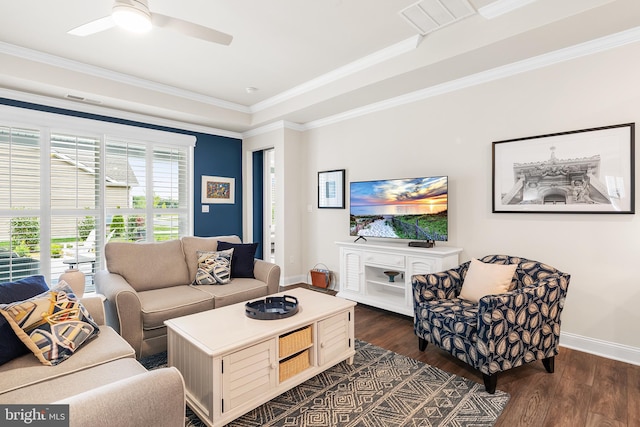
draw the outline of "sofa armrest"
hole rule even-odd
[[[413,292],[414,303],[414,307],[424,302],[435,299],[451,299],[456,297],[459,293],[470,262],[465,262],[458,267],[437,273],[413,275],[411,279]]]
[[[114,329],[133,347],[136,352],[137,357],[140,357],[142,344],[142,334],[143,330],[142,321],[142,308],[137,292],[121,275],[109,272],[105,270],[101,270],[96,273],[95,278],[96,291],[106,297],[105,303],[106,323]]]
[[[569,284],[570,276],[563,273],[546,277],[530,285],[497,295],[488,295],[480,298],[478,310],[478,345],[479,358],[487,357],[509,359],[511,354],[521,354],[526,358],[525,362],[557,354],[560,331],[560,318]],[[489,351],[492,342],[496,351]],[[515,341],[514,335],[522,338]],[[517,366],[522,363],[512,365]]]
[[[87,310],[91,316],[94,321],[99,325],[106,325],[105,318],[105,312],[104,305],[102,297],[96,296],[86,297],[80,298],[80,302]]]
[[[281,272],[280,267],[276,264],[272,263],[259,259],[255,259],[254,264],[254,274],[255,278],[261,281],[266,283],[268,287],[268,294],[278,293],[279,289],[280,276]]]
[[[54,403],[69,405],[69,427],[78,427],[143,426],[180,427],[184,426],[185,416],[185,389],[182,376],[176,368],[171,367],[154,370],[99,387]]]

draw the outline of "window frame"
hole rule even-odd
[[[179,209],[177,213],[186,214],[187,218],[186,235],[192,235],[194,227],[193,205],[194,201],[193,163],[196,137],[192,135],[112,122],[89,118],[70,116],[25,108],[4,105],[0,105],[0,126],[32,129],[40,132],[40,207],[24,213],[40,218],[40,273],[46,276],[50,284],[58,280],[51,275],[51,251],[50,244],[42,244],[42,242],[51,242],[51,219],[54,212],[56,216],[77,215],[78,209],[63,210],[51,208],[51,169],[49,152],[51,152],[51,134],[67,134],[100,139],[100,167],[99,206],[90,211],[101,218],[97,231],[98,236],[106,236],[106,220],[107,216],[105,171],[106,163],[106,145],[109,138],[145,145],[148,151],[153,152],[154,145],[173,148],[186,148],[187,155],[186,162],[186,201],[188,207]],[[0,209],[0,216],[4,217],[15,216],[11,209]],[[100,250],[96,268],[104,267],[104,253]],[[145,210],[152,215],[158,210],[151,205]],[[146,240],[153,241],[153,233],[147,233]],[[147,182],[147,188],[152,188],[153,183]]]

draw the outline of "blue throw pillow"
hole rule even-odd
[[[231,264],[231,277],[236,278],[254,278],[254,261],[258,243],[252,243],[242,244],[230,243],[222,241],[218,241],[217,251],[232,249],[234,249],[233,252]]]
[[[13,282],[0,283],[0,304],[6,304],[25,300],[40,294],[49,290],[44,277],[41,275],[27,277]],[[4,317],[0,315],[0,365],[20,356],[29,353],[30,351],[17,336],[9,324]]]

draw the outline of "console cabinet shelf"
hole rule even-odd
[[[413,301],[411,283],[411,276],[415,274],[426,274],[446,270],[459,265],[459,254],[462,248],[446,247],[423,248],[415,247],[410,247],[405,243],[382,243],[341,241],[336,243],[340,250],[340,275],[338,296],[368,305],[384,309],[413,317]],[[399,273],[391,282],[385,271],[394,271]]]

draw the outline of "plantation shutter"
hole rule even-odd
[[[105,269],[103,251],[105,243],[111,240],[130,241],[175,239],[192,233],[191,214],[191,166],[195,137],[175,133],[142,128],[0,105],[0,283],[42,273],[49,285],[55,285],[61,273],[69,267],[78,268],[86,274],[86,292],[93,291],[93,274],[99,269]]]
[[[111,238],[126,241],[162,241],[178,238],[189,233],[189,175],[188,171],[189,147],[173,147],[120,140],[109,139],[106,146],[107,182],[106,202],[107,222],[107,229]],[[116,192],[118,188],[127,190]],[[126,194],[125,198],[120,197]]]
[[[147,179],[147,149],[144,144],[120,140],[108,139],[106,143],[106,228],[110,240],[129,241],[138,241],[146,239],[147,207],[146,183]]]
[[[153,241],[159,241],[175,239],[188,233],[189,218],[188,199],[188,177],[187,164],[188,152],[186,148],[155,147],[153,153],[153,187],[154,201],[153,206],[154,218]]]
[[[39,130],[25,129],[0,126],[0,282],[13,280],[40,273],[39,251],[40,241],[40,158]]]
[[[53,133],[50,139],[50,197],[51,211],[50,230],[51,238],[50,251],[52,276],[56,278],[69,267],[77,268],[86,274],[88,287],[85,291],[92,291],[92,277],[100,261],[104,238],[99,232],[102,221],[101,208],[101,173],[101,160],[100,139],[95,137],[84,137],[67,134]]]

